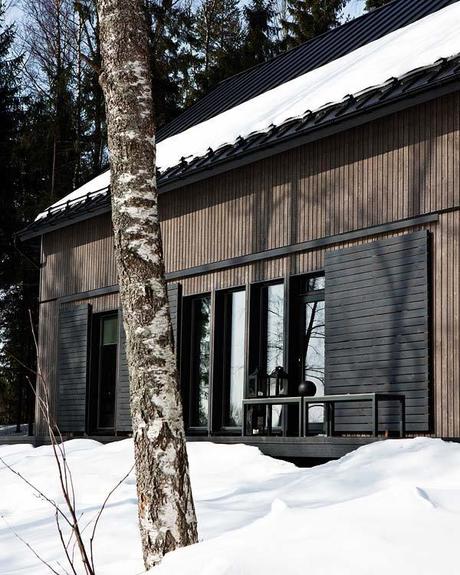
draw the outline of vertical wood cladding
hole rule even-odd
[[[167,272],[388,222],[437,210],[460,206],[460,93],[456,93],[325,139],[160,196],[160,209]],[[117,283],[110,218],[108,214],[47,234],[43,241],[41,296],[40,325],[40,358],[51,381],[55,381],[56,350],[55,345],[57,298]],[[432,279],[434,415],[436,435],[460,437],[460,211],[440,215],[439,223],[426,226],[432,233]],[[311,272],[323,268],[325,249],[320,249],[287,257],[185,279],[182,283],[183,295],[208,292],[215,289],[245,285],[258,280],[280,278],[290,274]],[[97,297],[87,303],[117,308],[117,295]],[[374,237],[345,245],[355,245],[379,238]],[[330,249],[341,249],[343,244]]]
[[[380,224],[460,204],[459,174],[460,166],[459,134],[460,120],[460,94],[454,94],[322,140],[163,195],[160,204],[162,217],[167,271],[174,271],[245,254]]]

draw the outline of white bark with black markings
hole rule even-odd
[[[180,396],[178,386],[165,279],[155,174],[155,134],[147,32],[141,0],[98,0],[101,47],[103,65],[100,79],[106,102],[111,171],[112,213],[121,302],[126,332],[132,418],[134,439],[140,526],[145,566],[149,568],[158,563],[166,552],[197,541],[196,520],[190,484]]]

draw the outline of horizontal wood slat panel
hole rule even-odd
[[[357,393],[364,390],[407,393],[407,430],[427,432],[429,428],[429,340],[428,335],[429,321],[428,298],[428,238],[426,230],[395,238],[376,241],[326,254],[325,263],[326,285],[326,393]],[[360,420],[355,417],[359,407],[337,405],[336,409],[337,419],[345,430],[352,432],[362,431]],[[374,299],[374,314],[369,306],[360,314],[354,302],[353,313],[348,313],[346,305],[348,290],[353,290],[355,301],[372,291]],[[357,341],[367,343],[369,351],[375,343],[381,343],[379,360],[371,354],[363,357],[362,353],[356,353],[355,345]],[[392,429],[395,423],[388,417],[391,412],[382,405],[382,423]],[[387,304],[396,285],[398,292],[396,305]],[[385,282],[385,288],[379,294],[375,293],[375,286]],[[414,391],[418,394],[418,402],[414,403],[409,399]],[[402,267],[400,253],[406,253],[406,264]],[[402,286],[405,290],[405,302],[401,298],[399,291]],[[343,344],[338,354],[335,346],[340,340]],[[334,273],[329,274],[329,262],[334,264]],[[404,345],[404,353],[400,353],[398,342]],[[354,255],[360,255],[355,269]],[[413,298],[412,286],[418,287]],[[422,337],[414,339],[414,333],[419,333]],[[381,297],[386,301],[381,305]]]
[[[57,381],[58,389],[58,426],[62,432],[86,432],[86,411],[88,344],[88,333],[90,306],[86,304],[81,304],[70,309],[60,308],[59,314],[58,367],[58,377]]]

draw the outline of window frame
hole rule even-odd
[[[184,423],[187,434],[194,435],[208,435],[210,429],[212,414],[212,374],[213,352],[213,327],[214,309],[212,293],[209,292],[195,294],[182,297],[182,319],[180,345],[180,375],[183,405]],[[208,399],[207,424],[203,426],[192,425],[196,414],[195,395],[192,388],[196,380],[196,359],[193,358],[193,352],[196,348],[197,343],[195,319],[196,313],[194,301],[208,299],[210,308],[209,319],[210,328],[209,347]]]
[[[250,284],[249,328],[249,347],[248,352],[249,356],[246,380],[251,373],[256,369],[263,371],[267,363],[267,319],[268,299],[267,295],[269,287],[275,285],[283,285],[283,363],[287,364],[287,351],[288,319],[286,311],[287,309],[286,277],[281,277],[273,280],[256,282]],[[245,392],[245,397],[247,397],[247,388]],[[282,365],[285,369],[287,365]]]
[[[119,349],[120,341],[118,336],[115,343],[109,345],[116,345],[115,364],[115,374],[113,426],[107,427],[103,427],[99,425],[100,415],[99,411],[101,379],[101,363],[102,359],[101,350],[103,346],[103,324],[105,319],[117,319],[118,325],[117,331],[119,335],[120,323],[120,318],[118,310],[110,310],[92,314],[90,332],[91,330],[89,358],[89,381],[87,397],[87,426],[89,433],[96,435],[105,435],[115,433],[117,426],[117,407],[119,356]]]
[[[241,433],[242,426],[232,426],[227,423],[227,413],[230,403],[230,376],[229,371],[231,359],[231,348],[232,304],[229,296],[239,292],[244,292],[245,315],[243,332],[244,342],[243,385],[242,396],[246,398],[247,372],[248,332],[248,316],[249,300],[248,285],[244,284],[228,288],[215,290],[213,354],[213,377],[212,384],[213,406],[213,431],[223,435],[233,435]]]

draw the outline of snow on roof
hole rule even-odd
[[[401,28],[346,55],[296,78],[167,139],[157,143],[157,163],[159,170],[163,171],[180,163],[183,157],[187,160],[206,154],[209,148],[215,149],[258,131],[266,131],[272,125],[279,125],[290,118],[301,116],[308,110],[315,111],[328,104],[340,102],[347,96],[381,84],[394,77],[399,77],[415,69],[432,64],[441,58],[446,58],[460,53],[460,1],[405,27]],[[111,176],[107,171],[52,205],[50,209],[64,208],[68,202],[73,202],[92,192],[105,192]],[[43,212],[36,219],[44,218],[48,212]]]

